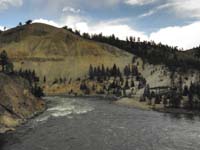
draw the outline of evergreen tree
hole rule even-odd
[[[101,74],[103,77],[107,74],[106,73],[105,68],[103,64],[102,63]]]
[[[121,72],[119,66],[117,69],[117,76],[120,77],[121,77]]]
[[[131,87],[135,87],[135,84],[133,78],[131,78]]]
[[[30,25],[32,22],[32,20],[27,20],[26,23],[26,25]]]
[[[123,88],[128,89],[130,88],[129,85],[128,79],[127,77],[125,84],[125,87]]]
[[[185,84],[183,92],[183,96],[188,96],[189,92],[188,86],[186,85]]]
[[[124,75],[128,77],[130,74],[130,67],[126,65],[124,69]]]
[[[19,26],[18,24],[19,27],[22,26],[22,22],[19,22]]]
[[[6,73],[13,73],[14,71],[14,66],[12,62],[8,62],[6,65],[5,70]]]
[[[111,75],[116,77],[117,75],[117,68],[116,64],[114,64],[111,72]]]
[[[90,65],[89,70],[89,77],[91,80],[94,79],[95,74],[94,73],[93,67],[94,66]]]
[[[148,83],[145,88],[143,96],[146,97],[150,97],[150,87]]]
[[[0,54],[0,65],[2,66],[2,70],[4,73],[6,69],[6,65],[7,65],[9,60],[7,54],[5,50],[3,50]]]
[[[87,39],[90,39],[90,35],[87,33],[83,33],[83,37]]]
[[[44,76],[43,81],[43,83],[46,83],[46,76]]]

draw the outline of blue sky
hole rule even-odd
[[[144,40],[153,40],[158,43],[159,42],[173,46],[177,46],[180,48],[188,49],[200,45],[200,4],[199,0],[100,0],[102,1],[96,0],[0,0],[0,29],[3,30],[4,25],[8,28],[14,27],[20,22],[24,22],[29,19],[31,19],[35,22],[40,22],[50,24],[59,27],[66,25],[82,32],[88,32],[92,34],[101,32],[105,35],[116,34],[119,38],[124,39],[128,36],[139,36]]]

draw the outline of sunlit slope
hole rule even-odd
[[[36,24],[27,25],[11,29],[0,34],[0,51],[5,50],[8,52],[9,56],[15,60],[15,68],[17,69],[21,68],[25,69],[34,69],[41,77],[45,75],[48,76],[48,80],[53,80],[57,78],[63,77],[76,79],[78,77],[83,77],[87,74],[88,70],[90,64],[97,65],[104,64],[104,66],[112,66],[114,63],[121,67],[131,62],[132,55],[126,52],[115,47],[109,45],[88,40],[86,40],[64,29],[58,28],[51,26],[43,24],[35,23]]]

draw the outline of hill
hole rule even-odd
[[[91,40],[105,43],[113,45],[128,52],[140,57],[144,61],[154,65],[161,65],[161,64],[166,66],[172,71],[176,71],[187,72],[188,68],[198,70],[200,70],[200,60],[199,47],[189,50],[186,51],[180,50],[176,47],[168,46],[169,45],[164,45],[161,43],[157,44],[153,41],[140,41],[140,38],[136,39],[135,37],[127,37],[126,41],[122,40],[121,40],[114,35],[108,36],[103,36],[102,34],[96,35],[90,35],[84,32],[83,37],[84,37]]]
[[[103,64],[106,66],[113,66],[113,64],[117,64],[121,69],[126,64],[132,61],[131,60],[133,55],[120,49],[110,45],[85,39],[70,32],[70,31],[60,28],[58,28],[44,24],[34,23],[35,24],[26,25],[14,28],[0,33],[0,51],[6,50],[9,56],[13,60],[16,69],[28,69],[30,68],[35,70],[40,77],[47,76],[47,80],[50,81],[54,80],[56,78],[65,77],[68,79],[72,78],[73,79],[87,75],[88,69],[90,64],[97,65]]]

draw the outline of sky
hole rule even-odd
[[[91,34],[102,33],[105,35],[109,35],[114,34],[121,39],[126,39],[127,36],[139,37],[143,40],[154,41],[158,44],[160,42],[172,46],[176,46],[180,49],[189,49],[200,45],[200,0],[0,0],[0,30],[4,30],[4,27],[11,28],[17,26],[20,22],[24,22],[30,19],[34,22],[39,22],[49,24],[58,27],[67,26],[80,31],[81,33],[86,32]]]

